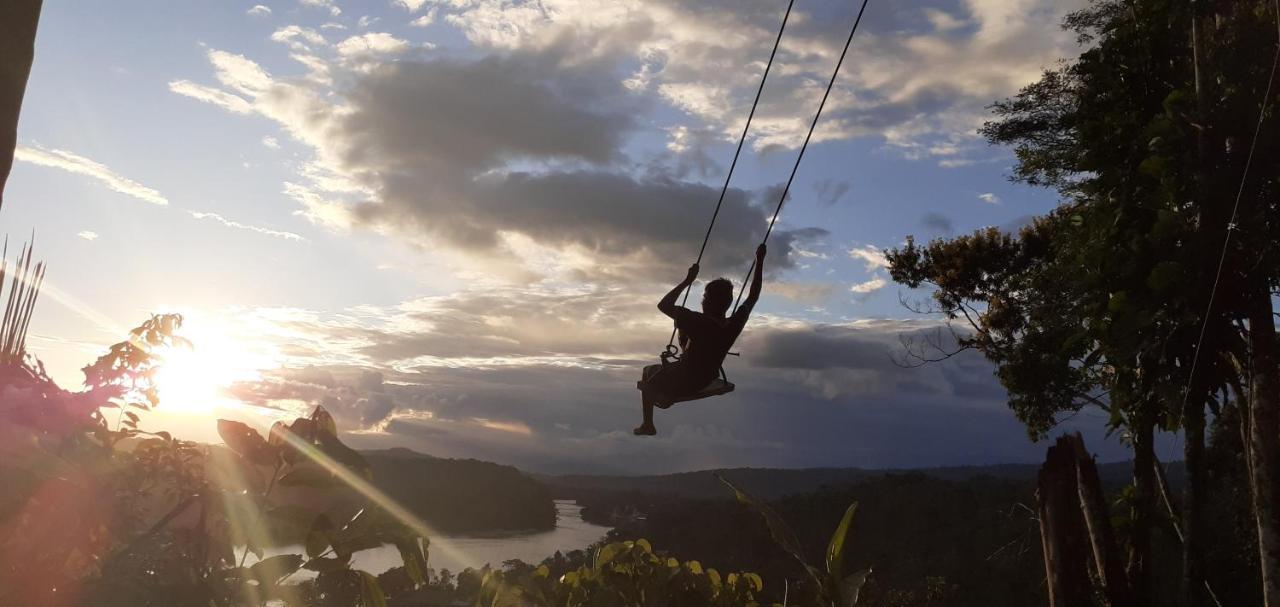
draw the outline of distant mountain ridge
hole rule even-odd
[[[1035,482],[1039,464],[997,464],[995,465],[944,467],[911,469],[814,468],[804,469],[742,468],[697,471],[662,475],[628,476],[606,475],[532,475],[550,488],[556,498],[574,499],[603,492],[630,492],[698,499],[728,498],[730,493],[714,476],[718,473],[761,498],[773,499],[816,491],[824,487],[839,487],[890,475],[919,474],[942,480],[961,481],[984,477],[1000,480]],[[1107,487],[1119,487],[1131,481],[1132,462],[1122,462],[1098,464],[1100,478]],[[1166,464],[1167,475],[1171,486],[1176,489],[1182,487],[1183,467],[1180,461]]]

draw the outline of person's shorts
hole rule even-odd
[[[695,394],[709,385],[714,378],[708,379],[701,374],[694,374],[687,366],[677,362],[665,365],[659,364],[649,365],[644,368],[642,379],[646,387],[645,391],[653,400],[655,406],[663,409],[668,408],[673,404],[670,398]]]

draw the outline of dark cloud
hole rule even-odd
[[[891,366],[890,345],[861,337],[857,328],[829,326],[812,326],[800,329],[767,330],[753,336],[754,354],[747,359],[755,366],[770,368],[816,370],[838,368],[883,370]]]
[[[953,221],[948,217],[940,213],[934,212],[927,212],[922,217],[920,221],[921,225],[934,232],[943,235],[951,235],[954,231]]]
[[[621,269],[627,278],[670,276],[694,258],[720,191],[713,187],[683,180],[653,167],[641,178],[627,171],[620,147],[642,105],[619,84],[609,65],[593,63],[566,65],[562,59],[544,54],[517,59],[493,57],[475,61],[404,62],[385,66],[357,84],[350,95],[351,108],[334,135],[341,143],[343,165],[377,193],[377,201],[355,206],[358,220],[405,234],[430,237],[473,252],[501,254],[501,233],[521,234],[544,246],[583,251],[597,261],[579,269],[591,278],[606,278]],[[745,267],[752,244],[763,237],[772,187],[755,194],[734,188],[727,193],[704,263],[712,272]],[[826,233],[813,228],[805,230],[779,229],[772,238],[775,268],[788,268],[793,243]]]
[[[814,187],[819,203],[827,206],[831,206],[841,201],[851,188],[850,182],[828,179],[824,179],[816,182]]]

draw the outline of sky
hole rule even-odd
[[[27,345],[64,387],[80,386],[82,368],[153,312],[181,312],[195,350],[176,356],[162,384],[163,405],[147,424],[214,441],[213,417],[230,417],[264,426],[322,404],[334,414],[352,444],[368,448],[401,446],[444,457],[475,457],[544,472],[653,473],[720,467],[907,467],[1040,461],[1047,445],[1033,443],[1009,410],[990,365],[974,352],[915,369],[901,365],[904,345],[947,333],[944,318],[913,312],[929,295],[891,282],[881,253],[912,235],[922,240],[960,235],[990,225],[1012,230],[1055,205],[1055,194],[1008,181],[1013,155],[976,135],[989,107],[1080,49],[1057,25],[1081,0],[871,1],[771,238],[764,295],[726,368],[737,392],[659,412],[655,439],[630,435],[639,417],[638,374],[665,345],[671,326],[654,304],[682,276],[698,251],[787,3],[783,0],[274,0],[253,2],[45,2],[1,227],[14,238],[35,236],[36,252],[50,267]],[[702,277],[741,279],[770,218],[858,7],[848,0],[797,0],[703,262]],[[1103,413],[1086,410],[1063,422],[1063,430],[1081,430],[1104,461],[1126,456],[1116,437],[1105,437]]]

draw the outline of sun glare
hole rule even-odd
[[[163,362],[155,377],[160,399],[160,409],[167,412],[210,415],[219,407],[237,406],[241,404],[228,394],[227,390],[232,384],[257,378],[262,365],[250,351],[246,344],[240,344],[225,331],[200,320],[188,319],[180,333],[192,342],[192,348],[178,347],[168,348],[161,353]]]

